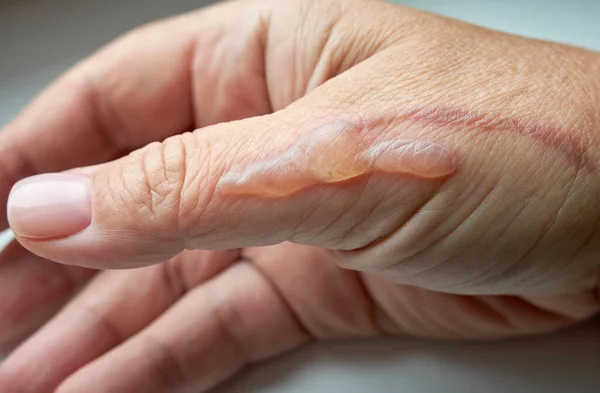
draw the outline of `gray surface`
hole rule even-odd
[[[465,344],[395,340],[352,344],[322,344],[252,369],[213,393],[338,393],[390,392],[410,393],[598,393],[600,389],[600,330],[598,326],[589,326],[550,337],[509,343],[481,344]]]
[[[596,323],[557,335],[533,340],[498,344],[461,345],[397,340],[389,341],[317,345],[254,368],[246,372],[217,391],[222,392],[306,392],[323,393],[328,392],[492,393],[519,392],[525,393],[600,392],[600,326]],[[203,2],[198,0],[26,0],[0,8],[0,125],[9,121],[40,89],[71,64],[127,29],[143,22],[196,7]],[[405,3],[507,31],[600,49],[600,2],[586,1],[496,1],[468,0],[456,1],[410,0]]]

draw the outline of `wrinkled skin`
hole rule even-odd
[[[293,349],[312,340],[407,335],[452,339],[493,339],[550,332],[588,318],[600,309],[598,290],[598,232],[600,179],[597,172],[600,56],[587,51],[505,35],[377,1],[260,1],[226,3],[139,29],[83,62],[52,86],[0,135],[0,194],[5,200],[14,181],[36,173],[61,171],[106,162],[155,141],[198,128],[194,133],[149,146],[94,170],[94,182],[119,186],[98,188],[96,210],[113,237],[104,243],[101,237],[37,241],[22,236],[3,253],[0,262],[0,345],[13,351],[0,369],[0,392],[202,392],[216,385],[247,365]],[[206,195],[223,172],[202,167],[231,168],[241,157],[260,158],[268,139],[274,146],[326,118],[390,114],[402,107],[427,108],[434,106],[514,117],[517,124],[548,123],[537,135],[497,125],[458,121],[460,128],[431,119],[383,120],[386,137],[429,135],[452,147],[461,159],[460,171],[444,183],[373,175],[357,183],[320,188],[278,203]],[[187,213],[175,224],[167,207],[151,204],[150,213],[118,193],[134,190],[145,171],[128,170],[142,158],[150,162],[181,142],[195,146],[211,143],[210,161],[199,154],[185,164],[186,171],[203,180],[179,193],[178,206]],[[183,251],[171,242],[171,224],[184,229],[187,249],[232,249],[227,251]],[[586,154],[562,148],[559,138],[576,140]],[[146,179],[152,191],[175,186],[168,180]],[[159,265],[158,255],[176,255]],[[129,270],[95,270],[113,267],[136,267]]]

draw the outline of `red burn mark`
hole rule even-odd
[[[502,116],[497,114],[472,112],[465,110],[440,107],[442,108],[427,108],[413,109],[395,116],[395,120],[410,120],[443,126],[458,127],[465,127],[470,129],[488,132],[512,132],[528,138],[545,147],[555,150],[565,157],[570,163],[578,169],[586,168],[591,171],[595,167],[586,154],[586,150],[581,140],[571,135],[563,129],[547,123]],[[382,122],[382,118],[365,121],[367,127]]]

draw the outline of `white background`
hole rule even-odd
[[[476,393],[555,393],[562,392],[585,393],[600,392],[600,322],[543,338],[495,344],[454,344],[405,340],[353,343],[333,343],[317,345],[253,368],[219,389],[218,392],[278,392],[282,393],[303,392],[319,393],[344,392]],[[207,1],[194,0],[0,0],[0,126],[6,123],[45,85],[76,61],[126,30],[146,21],[198,7]],[[600,50],[600,3],[592,0],[566,1],[425,0],[409,0],[404,3],[502,30],[594,48]]]

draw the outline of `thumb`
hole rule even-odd
[[[390,120],[383,116],[372,118],[332,114],[305,113],[288,109],[271,115],[212,126],[155,143],[114,162],[61,174],[39,175],[17,183],[9,198],[8,215],[11,226],[22,244],[37,254],[59,262],[102,268],[133,267],[161,261],[187,249],[216,249],[266,245],[289,241],[340,250],[350,250],[363,247],[388,234],[428,200],[455,171],[455,162],[451,147],[431,138],[411,136],[409,130],[390,131]]]

